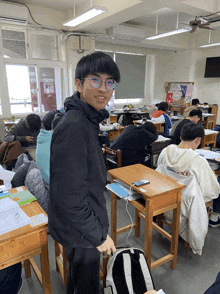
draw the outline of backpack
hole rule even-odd
[[[146,261],[144,251],[136,248],[125,248],[123,249],[117,249],[115,253],[109,259],[107,264],[107,268],[106,287],[104,290],[104,294],[142,294],[149,290],[154,290],[154,285],[153,280]]]

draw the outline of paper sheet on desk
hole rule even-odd
[[[207,159],[211,159],[213,160],[220,157],[220,153],[208,150],[197,149],[194,151],[203,157]]]
[[[0,228],[0,235],[3,234],[7,233],[14,230],[29,224],[32,223],[30,219],[18,205],[17,203],[8,198],[5,198],[0,201],[1,206],[1,212],[4,213],[4,211],[7,211],[7,216],[1,218],[1,213],[0,216],[1,225]],[[16,214],[14,213],[14,209],[16,209]]]
[[[204,129],[205,135],[214,134],[219,132],[217,131],[216,131],[208,129]]]
[[[168,138],[161,135],[160,134],[155,142],[166,141],[167,140],[171,140],[171,138]]]

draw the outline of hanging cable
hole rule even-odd
[[[177,12],[177,18],[176,29],[178,29],[179,23],[179,12]]]

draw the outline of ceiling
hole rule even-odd
[[[189,32],[152,41],[146,40],[133,41],[129,39],[109,36],[105,30],[116,25],[122,25],[128,27],[133,27],[143,29],[145,37],[156,35],[156,20],[158,14],[157,32],[158,34],[170,31],[179,28],[189,28],[189,22],[195,19],[196,16],[206,16],[220,11],[220,0],[156,0],[129,0],[125,1],[115,0],[75,0],[75,14],[78,15],[87,9],[92,5],[98,5],[106,8],[107,12],[95,18],[73,28],[62,27],[62,29],[70,30],[72,32],[82,32],[96,35],[96,40],[105,42],[132,45],[141,47],[170,49],[174,50],[195,48],[200,45],[207,44],[209,40],[209,30],[202,29],[198,29],[193,33]],[[73,6],[74,8],[74,0],[18,0],[13,2],[15,2],[38,6],[65,11],[68,19],[74,15]],[[214,29],[211,33],[211,42],[220,42],[220,19],[220,15],[216,14],[219,19],[219,21],[211,23],[210,27]]]

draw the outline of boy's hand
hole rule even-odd
[[[107,237],[104,243],[103,242],[100,246],[96,247],[98,251],[102,252],[105,251],[107,251],[105,252],[109,255],[112,253],[110,252],[115,252],[116,250],[113,240],[108,236],[110,235],[107,235]]]
[[[26,136],[26,141],[30,143],[34,143],[36,140],[36,138],[30,136]]]

